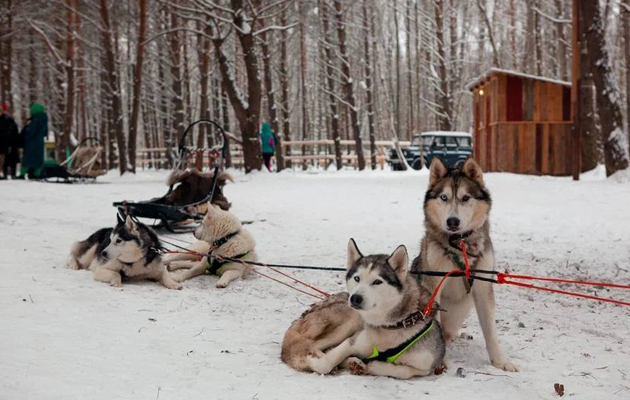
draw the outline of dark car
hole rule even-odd
[[[415,134],[409,147],[401,147],[401,151],[408,164],[414,169],[419,170],[423,164],[428,167],[435,156],[439,157],[449,166],[461,166],[467,158],[472,155],[472,134],[465,132],[434,131]],[[393,170],[402,170],[403,168],[396,151],[393,147],[390,151],[390,157],[389,162]]]

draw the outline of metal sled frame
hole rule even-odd
[[[86,183],[95,181],[97,177],[96,175],[88,175],[80,173],[79,171],[85,168],[89,171],[91,171],[93,166],[101,155],[102,149],[102,142],[97,137],[87,137],[78,143],[77,147],[71,155],[57,166],[50,166],[42,168],[42,174],[41,178],[46,182],[53,183],[72,183],[79,182]],[[99,151],[84,164],[76,168],[70,167],[72,162],[74,161],[79,151],[82,147],[87,146],[87,142],[92,142],[101,148]]]
[[[182,205],[174,205],[166,204],[167,196],[173,191],[175,184],[171,185],[164,196],[146,201],[138,202],[129,202],[125,201],[112,203],[122,215],[129,215],[134,218],[156,219],[160,224],[154,224],[155,227],[162,227],[173,233],[182,233],[194,231],[195,227],[180,227],[173,225],[190,220],[202,220],[204,215],[188,213],[187,208],[192,209],[211,200],[215,191],[218,174],[228,151],[228,142],[223,128],[217,123],[211,120],[198,120],[189,125],[185,131],[179,143],[178,150],[178,157],[174,170],[182,170],[186,168],[189,154],[200,150],[207,151],[215,151],[220,149],[219,155],[214,161],[212,188],[206,197],[196,202]],[[212,148],[199,149],[185,146],[187,136],[192,129],[199,124],[210,124],[218,129],[219,143]],[[206,139],[209,144],[211,133],[209,129]]]

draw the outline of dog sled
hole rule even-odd
[[[120,213],[129,215],[134,218],[154,219],[154,228],[163,228],[172,233],[180,233],[193,231],[195,227],[189,224],[204,218],[206,204],[217,196],[218,183],[226,175],[230,181],[229,175],[220,173],[228,150],[228,142],[223,128],[217,123],[211,120],[199,120],[189,125],[180,139],[174,168],[168,183],[169,187],[167,193],[161,197],[139,202],[120,201],[113,204]],[[203,192],[197,190],[194,196],[174,196],[185,182],[177,179],[170,179],[177,174],[183,176],[201,174],[201,164],[205,154],[208,158],[208,164],[210,172],[206,174],[209,184]],[[207,147],[199,148],[186,145],[188,136],[194,127],[207,124],[206,139]],[[195,163],[194,169],[187,169]]]
[[[66,160],[59,164],[55,163],[47,163],[42,167],[41,178],[47,182],[61,183],[92,182],[98,177],[107,173],[106,169],[102,167],[101,158],[103,149],[101,141],[97,138],[93,137],[89,137],[84,139],[79,143],[74,151]]]

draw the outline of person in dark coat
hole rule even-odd
[[[19,161],[19,156],[20,138],[17,125],[10,112],[8,105],[4,103],[0,106],[0,168],[3,173],[2,179],[6,179],[9,175],[9,170],[11,176],[15,179],[17,174],[16,170],[16,166]]]
[[[22,174],[27,173],[30,179],[39,177],[41,173],[41,169],[44,162],[44,141],[48,134],[48,118],[43,105],[39,103],[31,103],[30,110],[31,120],[25,131],[25,140],[24,153],[22,163]]]

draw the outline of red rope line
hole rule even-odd
[[[583,285],[598,286],[614,288],[623,289],[630,289],[630,285],[624,285],[611,283],[587,281],[556,278],[539,277],[526,275],[521,275],[505,273],[498,273],[497,275],[499,283],[503,283],[504,278],[511,278],[525,280],[535,280],[549,282],[569,283],[570,284]]]
[[[286,286],[295,290],[302,293],[315,298],[319,300],[324,300],[325,298],[316,295],[305,291],[298,288],[287,283],[272,277],[261,272],[255,269],[253,271],[258,274],[271,280]]]
[[[220,261],[237,262],[252,267],[252,270],[262,276],[284,285],[302,293],[316,298],[322,300],[330,295],[330,294],[316,287],[298,279],[288,274],[278,270],[263,263],[259,263],[263,266],[304,286],[321,294],[326,297],[322,297],[307,292],[287,283],[274,278],[255,269],[253,265],[244,260],[226,260],[219,256],[212,256]],[[206,255],[193,251],[184,251],[166,250],[163,252],[170,254],[185,254],[197,256],[200,261]]]
[[[505,279],[507,274],[499,274],[497,279],[499,283],[506,284],[549,292],[562,294],[577,297],[594,300],[615,304],[620,305],[630,306],[630,302],[626,302],[612,299],[595,296],[573,292],[563,290],[559,289],[555,289],[519,282],[507,280]]]

